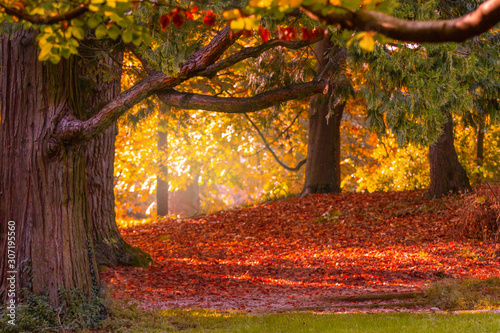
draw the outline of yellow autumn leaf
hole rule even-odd
[[[281,0],[278,2],[278,6],[281,7],[292,7],[290,8],[298,7],[302,2],[302,0]]]
[[[329,0],[330,4],[334,6],[341,6],[342,4],[340,0]]]
[[[373,35],[367,34],[360,40],[359,45],[363,50],[369,52],[373,51],[373,50],[375,46],[375,41],[372,36]]]
[[[258,17],[252,16],[253,17],[248,17],[244,18],[244,27],[246,30],[250,30],[259,28],[260,24],[260,21]]]
[[[239,18],[232,21],[231,20],[230,26],[231,30],[236,31],[240,31],[244,29],[245,27],[245,22],[243,18]]]
[[[249,5],[252,7],[256,7],[263,8],[270,7],[272,3],[272,0],[250,0]]]
[[[224,12],[223,15],[224,19],[225,19],[228,21],[240,18],[241,17],[241,13],[239,9],[232,9],[234,10],[229,10]]]

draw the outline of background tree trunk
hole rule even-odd
[[[195,174],[193,182],[186,186],[186,189],[182,190],[178,190],[170,193],[169,200],[169,210],[170,214],[183,216],[184,217],[190,217],[194,216],[198,214],[200,210],[200,202],[198,176]]]
[[[478,120],[477,127],[476,148],[476,155],[475,159],[476,163],[476,166],[478,169],[482,167],[484,158],[484,139],[485,135],[484,130],[484,118],[483,120],[482,118]],[[482,175],[480,171],[476,175],[476,184],[480,184],[482,180]]]
[[[120,234],[115,220],[114,173],[115,138],[117,134],[117,125],[115,124],[85,145],[87,173],[87,198],[91,215],[92,231],[96,258],[98,265],[114,266],[118,265],[131,266],[147,266],[151,260],[149,254],[143,252],[138,248],[131,246],[124,241]],[[81,71],[78,83],[78,90],[73,93],[81,111],[85,118],[91,117],[103,106],[120,94],[121,68],[122,56],[121,52],[113,52],[112,57],[95,51],[96,47],[92,47],[85,54],[85,49],[81,52],[83,56],[79,67]],[[100,59],[96,66],[95,62],[84,62],[87,57],[91,59]]]
[[[75,147],[69,144],[61,145],[49,153],[48,147],[54,142],[52,136],[57,121],[72,110],[67,106],[70,94],[69,87],[74,70],[73,61],[61,61],[59,65],[41,64],[37,58],[38,47],[33,32],[22,31],[2,40],[2,65],[1,78],[2,92],[0,134],[0,258],[0,290],[2,298],[6,298],[6,278],[10,275],[9,271],[16,270],[17,292],[24,288],[38,295],[47,290],[52,304],[58,305],[58,289],[78,288],[89,296],[98,292],[99,282],[94,255],[89,210],[86,198],[85,151],[82,147]],[[16,222],[15,254],[17,267],[7,267],[7,222],[11,220]]]
[[[335,193],[341,191],[340,184],[340,156],[341,152],[340,137],[340,126],[345,104],[345,102],[336,103],[331,113],[330,109],[332,96],[335,92],[334,87],[330,85],[328,93],[311,97],[310,103],[309,116],[308,147],[306,166],[304,187],[302,192],[302,196],[313,193]],[[315,52],[318,58],[318,73],[322,70],[330,59],[327,50],[333,46],[331,40],[325,39],[315,45]],[[345,58],[339,65],[339,71],[341,71],[345,62]],[[330,113],[329,120],[327,117]]]
[[[430,173],[431,181],[430,187],[426,195],[427,198],[437,198],[450,193],[468,192],[472,190],[467,173],[460,163],[454,145],[453,122],[452,115],[448,113],[447,118],[442,135],[438,139],[436,143],[432,144],[429,148]]]
[[[168,142],[167,132],[163,131],[159,125],[158,137],[159,167],[159,173],[157,176],[157,185],[156,189],[157,203],[157,216],[164,216],[168,215],[169,211],[169,191],[168,193],[169,187],[167,178],[168,176],[167,156]],[[161,112],[160,117],[163,115]]]

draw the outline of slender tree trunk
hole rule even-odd
[[[169,196],[168,173],[167,156],[168,150],[168,139],[167,132],[163,130],[163,129],[160,123],[164,121],[165,113],[163,109],[160,113],[160,121],[158,133],[159,173],[157,176],[157,186],[156,190],[157,200],[157,216],[164,216],[168,215],[169,211]]]
[[[478,122],[477,127],[476,149],[476,156],[475,160],[476,162],[476,166],[478,169],[482,167],[484,158],[484,139],[485,135],[484,130],[484,119],[480,119]],[[482,179],[481,173],[480,172],[476,174],[476,183],[479,184],[481,183]]]
[[[335,90],[334,86],[330,85],[328,93],[323,95],[313,96],[310,101],[309,118],[308,149],[306,165],[305,184],[302,192],[302,196],[313,193],[335,193],[341,191],[340,184],[340,158],[341,154],[340,133],[340,125],[345,106],[345,102],[335,103],[333,110],[330,109],[332,96]],[[328,48],[332,47],[332,43],[327,39],[325,39],[315,45],[315,52],[318,57],[318,71],[322,70],[329,60],[327,52]],[[345,64],[345,58],[339,66],[340,69]]]
[[[117,133],[117,125],[115,124],[86,144],[87,188],[87,196],[91,217],[93,238],[97,263],[101,265],[112,266],[120,265],[129,266],[147,266],[152,258],[138,248],[131,246],[124,241],[119,232],[115,218],[114,173],[115,140]],[[78,96],[79,102],[85,111],[84,117],[93,116],[99,109],[117,96],[120,92],[121,65],[122,57],[121,52],[115,52],[111,57],[89,51],[92,54],[82,54],[93,59],[101,59],[97,64],[91,63],[80,66],[79,89],[74,92],[74,96]]]
[[[23,287],[37,295],[47,290],[52,304],[58,305],[58,289],[78,288],[89,296],[99,291],[99,281],[94,254],[90,217],[86,192],[85,148],[68,143],[51,150],[52,136],[56,123],[67,113],[74,113],[69,104],[71,79],[73,71],[73,61],[62,61],[57,66],[40,63],[37,58],[36,33],[23,31],[14,34],[11,39],[4,37],[2,43],[0,154],[0,297],[6,299],[7,277],[16,276],[16,289],[19,293]],[[15,263],[12,268],[8,264],[7,221],[15,221]]]
[[[437,198],[450,193],[468,192],[472,190],[467,173],[460,163],[454,145],[453,122],[452,115],[447,113],[447,121],[444,127],[443,134],[438,138],[437,142],[430,146],[429,151],[430,172],[431,182],[430,187],[425,196],[429,198]]]

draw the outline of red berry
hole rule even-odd
[[[179,13],[175,13],[172,18],[172,22],[179,28],[183,25],[185,18],[184,20],[184,16],[180,15]]]
[[[203,21],[205,25],[210,26],[214,25],[216,21],[216,15],[213,11],[209,10],[205,12],[205,17],[204,15]]]
[[[170,20],[168,16],[166,15],[162,15],[160,18],[160,26],[162,31],[165,31],[167,28],[170,22]]]
[[[262,39],[264,42],[268,42],[270,33],[269,32],[269,31],[261,26],[259,26],[259,34]]]

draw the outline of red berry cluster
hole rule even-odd
[[[323,28],[315,28],[311,30],[310,30],[306,28],[301,28],[302,35],[302,39],[311,41],[319,37],[324,35],[325,32]]]
[[[176,8],[167,14],[160,16],[160,24],[162,31],[166,30],[171,21],[178,29],[183,25],[186,19],[193,19],[193,14],[199,12],[196,5],[191,9],[184,9]],[[296,28],[292,27],[278,27],[278,35],[280,40],[288,41],[296,39],[298,34]],[[305,28],[301,28],[302,39],[311,41],[323,35],[324,33],[324,28],[319,28],[309,29]],[[212,10],[202,11],[203,15],[203,23],[208,26],[211,26],[215,24],[217,16]],[[261,38],[264,42],[268,42],[270,37],[269,31],[261,26],[259,26],[258,33]],[[241,34],[245,37],[250,37],[254,33],[250,30],[243,30]]]
[[[293,27],[278,27],[278,36],[280,40],[288,41],[296,39],[298,34],[297,30]],[[301,28],[301,36],[303,40],[307,40],[311,41],[325,34],[323,28],[315,28],[311,30],[306,28]],[[269,40],[269,36],[270,34],[268,30],[260,26],[258,32],[263,41],[266,42]]]
[[[159,21],[161,30],[165,31],[170,23],[171,22],[179,28],[183,25],[186,19],[193,19],[193,14],[198,12],[198,8],[196,5],[190,9],[184,9],[176,8],[168,13],[161,16]],[[210,10],[201,12],[204,14],[203,21],[205,25],[210,26],[214,25],[216,21],[216,14]]]

